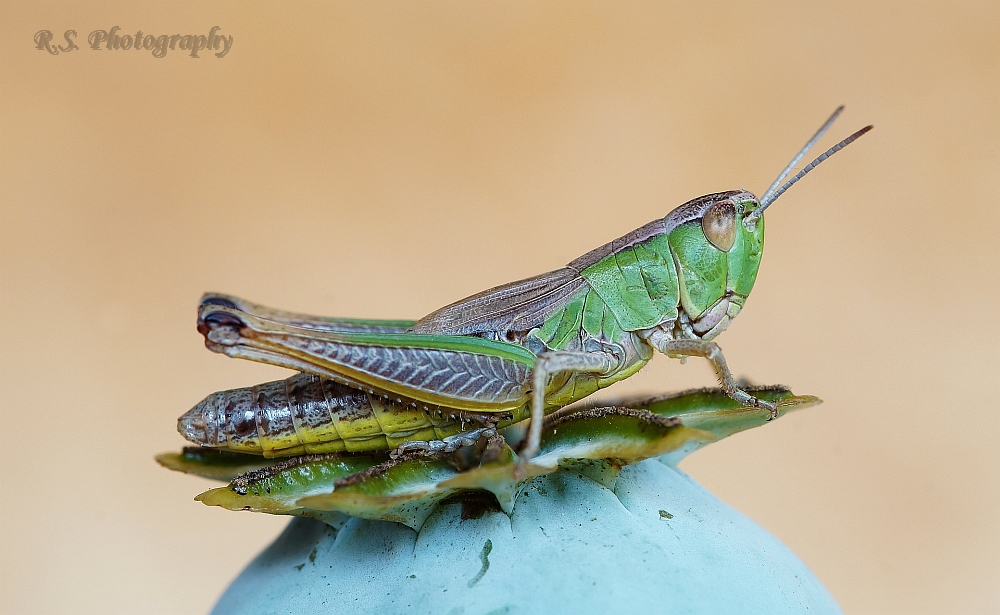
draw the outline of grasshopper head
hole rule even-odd
[[[681,319],[691,323],[693,332],[703,339],[711,339],[720,333],[741,309],[755,282],[762,252],[764,227],[762,218],[749,218],[760,209],[759,200],[750,192],[740,190],[707,195],[686,203],[672,212],[665,220],[670,250],[678,267]]]

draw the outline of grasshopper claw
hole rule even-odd
[[[769,416],[767,419],[768,422],[778,418],[779,413],[777,405],[772,403],[761,400],[758,400],[759,406],[769,411]]]
[[[731,396],[745,406],[767,410],[769,414],[767,420],[768,422],[777,418],[779,413],[777,404],[763,400],[746,392],[741,389],[737,389],[735,394]]]
[[[779,414],[778,408],[776,404],[762,400],[754,396],[748,394],[742,390],[738,390],[738,393],[743,394],[733,397],[741,401],[745,406],[763,409],[768,411],[769,415],[766,420],[769,422],[777,418]]]

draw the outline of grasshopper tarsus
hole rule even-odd
[[[779,410],[777,405],[762,401],[760,401],[763,407],[769,411],[769,415],[767,419],[768,422],[772,421],[778,418],[779,414]]]

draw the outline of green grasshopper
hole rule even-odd
[[[763,246],[763,212],[784,192],[816,166],[872,128],[868,125],[832,147],[782,185],[783,181],[841,113],[840,106],[791,161],[760,199],[743,189],[711,194],[689,201],[666,215],[582,256],[560,269],[488,290],[442,308],[416,321],[336,319],[279,311],[220,294],[207,294],[200,303],[198,325],[209,349],[231,356],[287,367],[302,373],[281,381],[211,395],[179,419],[179,432],[198,445],[275,456],[342,451],[449,452],[496,434],[496,429],[530,418],[527,437],[520,453],[520,467],[539,450],[544,416],[639,371],[657,350],[671,358],[703,357],[711,363],[726,393],[739,403],[777,415],[777,407],[739,388],[718,345],[713,342],[743,307],[756,279]]]

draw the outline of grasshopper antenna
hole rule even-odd
[[[845,107],[840,106],[823,125],[786,167],[764,194],[759,201],[761,206],[758,210],[750,214],[747,219],[752,222],[760,218],[764,210],[789,188],[825,160],[851,143],[872,129],[872,125],[867,126],[849,136],[826,151],[806,166],[781,187],[777,188],[780,183],[826,131]]]
[[[873,128],[872,124],[859,130],[827,150],[800,171],[789,181],[760,201],[761,207],[749,216],[758,219],[764,210],[789,188],[825,160],[862,136]]]
[[[761,197],[760,203],[770,202],[772,193],[776,191],[783,181],[792,170],[819,140],[836,120],[845,108],[845,105],[840,105],[791,161],[773,182]]]

